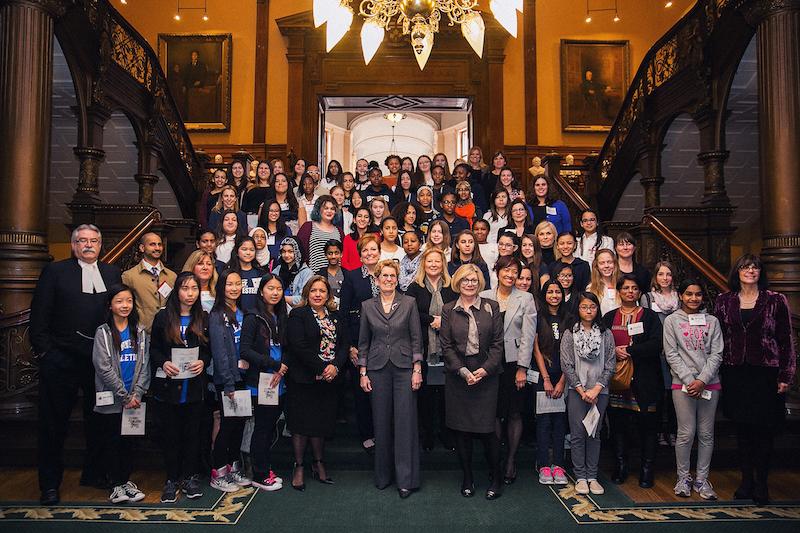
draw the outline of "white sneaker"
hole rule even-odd
[[[687,498],[691,497],[692,485],[692,481],[691,477],[686,477],[678,480],[674,488],[674,494],[677,496]]]
[[[114,487],[108,499],[114,504],[126,502],[130,500],[130,498],[127,493],[124,485],[119,485]]]
[[[588,483],[590,492],[595,495],[600,495],[604,494],[604,489],[600,483],[596,479],[592,479],[588,481]]]
[[[139,490],[135,483],[131,481],[127,481],[123,486],[124,489],[131,502],[139,502],[145,498],[145,494]]]
[[[227,466],[217,470],[212,470],[210,483],[209,483],[212,488],[225,492],[235,492],[239,490],[240,486],[228,479],[229,475],[228,467]]]
[[[589,494],[590,490],[586,479],[578,479],[575,485],[575,489],[578,494],[585,495]]]
[[[270,475],[266,478],[262,480],[256,479],[252,480],[252,485],[262,490],[267,491],[276,491],[282,489],[282,480],[276,477],[273,472],[270,471]]]
[[[245,473],[241,470],[240,466],[239,461],[235,461],[231,467],[229,467],[229,479],[241,487],[246,487],[251,485],[251,480],[246,477]]]
[[[694,484],[693,489],[699,494],[702,499],[707,500],[717,500],[718,497],[711,484],[707,479],[702,481],[698,480]]]

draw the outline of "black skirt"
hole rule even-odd
[[[735,366],[725,365],[721,367],[720,374],[722,389],[722,404],[723,414],[732,421],[739,424],[750,424],[776,430],[781,428],[785,420],[785,395],[777,393],[778,374],[779,370],[775,368],[745,364]]]
[[[518,390],[516,386],[516,380],[517,362],[504,362],[503,369],[503,373],[499,376],[500,381],[498,393],[497,412],[497,418],[506,419],[510,416],[520,414],[525,410],[526,392],[525,388]]]
[[[338,379],[332,382],[320,381],[310,384],[298,383],[291,381],[287,384],[285,408],[288,428],[294,434],[315,437],[329,437],[333,435],[336,425],[338,401]]]

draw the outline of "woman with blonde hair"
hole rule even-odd
[[[614,252],[609,249],[602,249],[597,251],[592,264],[591,281],[587,288],[587,290],[597,296],[601,309],[601,314],[603,315],[619,307],[621,303],[616,288],[620,273]]]
[[[183,265],[182,272],[191,272],[198,278],[200,286],[200,299],[203,310],[209,314],[213,306],[216,295],[216,286],[218,277],[218,273],[215,267],[213,255],[205,251],[197,249],[191,253]]]
[[[208,226],[218,232],[224,212],[233,210],[236,214],[239,225],[239,231],[241,235],[247,235],[247,230],[248,224],[246,215],[241,211],[235,186],[227,185],[221,189],[216,205],[211,209],[208,219]]]

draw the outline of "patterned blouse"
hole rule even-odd
[[[336,353],[336,325],[334,321],[327,312],[321,316],[314,312],[315,318],[320,329],[321,337],[319,355],[320,359],[326,362],[331,362],[335,359]]]

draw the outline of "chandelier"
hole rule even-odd
[[[478,4],[478,0],[360,0],[359,15],[365,18],[361,31],[361,43],[365,64],[369,64],[381,45],[387,28],[395,18],[404,35],[409,35],[416,60],[421,70],[425,67],[433,46],[434,34],[438,33],[440,22],[445,14],[450,26],[460,25],[464,37],[478,56],[482,58],[485,25],[480,13],[474,9]],[[349,30],[353,20],[354,10],[350,5],[350,0],[313,0],[313,15],[316,28],[326,23],[326,48],[329,53]],[[489,5],[494,17],[514,38],[517,34],[517,11],[523,12],[523,0],[490,0]]]

